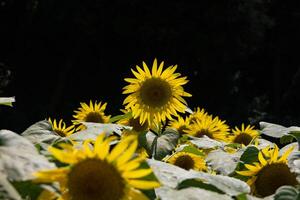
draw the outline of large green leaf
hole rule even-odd
[[[160,135],[155,137],[151,145],[151,153],[155,159],[160,160],[162,159],[169,154],[174,150],[178,142],[179,137],[180,135],[175,130],[171,129],[167,129]]]
[[[276,191],[274,198],[274,200],[299,200],[300,198],[299,190],[291,186],[283,186],[279,188]]]
[[[191,137],[189,138],[193,138],[189,141],[200,149],[213,149],[218,147],[222,147],[224,146],[223,143],[220,142],[209,138],[205,136],[201,138]]]
[[[30,141],[23,137],[11,131],[7,130],[0,130],[0,138],[1,142],[0,149],[0,173],[4,174],[9,180],[13,180],[20,181],[27,180],[33,178],[32,173],[39,170],[44,169],[49,169],[54,167],[54,164],[49,162],[44,156],[40,155],[34,145]]]
[[[0,105],[12,106],[11,107],[13,106],[12,103],[15,102],[15,97],[0,97]]]
[[[243,151],[242,149],[234,153],[228,153],[221,149],[216,149],[218,150],[214,150],[208,153],[206,160],[207,164],[212,167],[212,169],[219,173],[220,174],[224,175],[228,175],[234,171],[237,165],[237,164],[240,160],[240,156],[242,155]]]
[[[258,161],[258,157],[259,149],[254,146],[250,146],[248,147],[247,147],[245,151],[243,153],[240,158],[240,162],[241,161],[246,164],[252,164],[250,163],[256,162]]]
[[[199,188],[192,187],[186,188],[180,190],[176,190],[168,187],[162,187],[155,190],[157,197],[162,200],[182,200],[186,199],[193,200],[201,199],[206,200],[232,200],[232,198],[231,197],[227,195],[221,194],[207,190]]]
[[[278,138],[280,138],[286,135],[288,135],[288,133],[296,131],[300,131],[300,127],[293,126],[289,127],[285,127],[280,125],[266,122],[261,122],[259,123],[260,125],[261,133],[271,137]]]
[[[4,175],[0,173],[0,200],[21,200],[21,197],[15,189],[9,182]]]
[[[99,134],[104,133],[107,135],[110,135],[114,133],[121,135],[122,133],[122,129],[125,128],[131,128],[129,127],[117,124],[106,124],[98,123],[86,122],[81,123],[84,124],[86,127],[86,129],[81,131],[79,131],[67,137],[73,140],[79,141],[83,141],[89,139],[95,140]]]
[[[37,200],[39,196],[44,189],[39,185],[34,183],[31,181],[21,181],[17,182],[13,182],[12,184],[14,187],[19,193],[23,200],[24,199],[33,200]]]
[[[248,185],[244,182],[240,180],[230,177],[219,175],[214,175],[202,172],[191,170],[188,171],[173,165],[159,161],[151,160],[146,161],[152,168],[154,173],[163,185],[171,188],[175,188],[179,186],[183,182],[187,180],[192,179],[198,180],[204,183],[205,187],[211,185],[231,196],[235,196],[244,193],[249,193],[250,189]],[[190,185],[193,186],[195,185]]]
[[[61,141],[66,141],[66,138],[63,138],[53,131],[52,126],[47,120],[43,120],[38,122],[37,122],[26,129],[21,135],[36,145],[41,144],[46,144],[50,145]]]

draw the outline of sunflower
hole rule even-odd
[[[187,170],[193,169],[199,171],[206,171],[207,169],[205,160],[200,156],[192,153],[186,152],[181,152],[183,151],[175,153],[168,158],[167,161],[169,163]]]
[[[110,118],[110,116],[106,116],[104,112],[106,108],[107,104],[108,103],[105,103],[101,105],[101,102],[97,103],[97,100],[93,105],[93,103],[91,100],[89,105],[85,103],[80,103],[81,107],[77,109],[79,110],[74,111],[76,114],[72,116],[76,119],[74,120],[73,121],[74,125],[78,125],[80,126],[76,129],[78,130],[82,130],[86,128],[85,127],[81,122],[85,122],[104,123],[108,123]]]
[[[189,118],[187,118],[185,119],[179,116],[178,116],[177,120],[173,120],[169,122],[169,127],[172,128],[176,129],[180,135],[186,134],[186,130],[188,130],[189,125],[190,121],[189,123]]]
[[[143,157],[133,157],[137,147],[137,140],[135,136],[129,136],[121,140],[110,152],[110,142],[112,142],[113,138],[104,138],[106,134],[100,134],[97,138],[93,150],[91,147],[91,141],[89,140],[84,141],[82,149],[77,149],[72,146],[65,145],[62,149],[51,147],[48,149],[56,159],[63,163],[69,164],[69,166],[59,168],[35,173],[36,179],[35,181],[41,183],[49,183],[58,182],[60,186],[61,196],[62,200],[100,200],[141,199],[147,199],[139,189],[146,190],[155,188],[161,186],[157,181],[143,180],[144,177],[152,173],[152,169],[148,168],[139,169],[139,167],[144,160]]]
[[[286,152],[284,152],[280,158],[279,151],[277,145],[274,145],[274,148],[267,147],[260,151],[258,155],[258,162],[254,162],[253,164],[244,164],[247,170],[243,171],[235,171],[239,174],[245,176],[249,178],[247,182],[251,187],[253,194],[260,197],[265,197],[274,194],[276,190],[280,187],[284,185],[294,185],[298,184],[296,179],[296,175],[291,172],[288,166],[287,159],[294,147],[289,148]]]
[[[245,128],[245,126],[243,123],[240,130],[238,127],[234,127],[236,128],[232,130],[232,135],[230,135],[228,136],[228,140],[232,143],[238,143],[247,146],[252,141],[258,138],[259,134],[260,135],[258,131],[254,129],[256,127],[249,125]]]
[[[225,121],[220,120],[218,117],[212,118],[212,116],[205,116],[207,117],[203,117],[202,120],[196,120],[196,122],[190,125],[188,131],[187,129],[186,133],[195,137],[202,137],[205,135],[210,138],[219,140],[223,139],[223,135],[224,135],[228,134],[229,128],[225,123]]]
[[[125,81],[130,83],[122,89],[124,89],[123,94],[129,94],[125,99],[123,103],[125,105],[126,103],[126,109],[132,109],[132,114],[134,119],[139,118],[140,123],[142,124],[147,121],[149,125],[151,125],[166,120],[167,118],[171,120],[172,116],[177,116],[178,112],[185,113],[187,102],[181,97],[191,97],[192,95],[184,91],[182,85],[184,85],[189,81],[184,77],[178,77],[182,74],[178,73],[174,73],[178,66],[171,66],[163,71],[164,62],[161,62],[159,67],[156,58],[153,63],[152,69],[151,73],[145,62],[143,62],[143,70],[138,66],[136,66],[137,72],[132,69],[132,72],[136,78],[125,78]]]
[[[72,125],[68,127],[66,127],[65,121],[64,123],[62,119],[61,118],[57,124],[57,122],[55,118],[52,122],[51,118],[48,119],[48,120],[52,127],[53,131],[57,133],[59,135],[63,137],[69,136],[70,135],[74,133],[75,129],[74,125]]]
[[[201,119],[207,117],[208,115],[208,114],[205,110],[204,108],[197,107],[193,113],[189,115],[189,119],[190,123],[196,123],[197,120],[201,121]]]
[[[142,125],[140,122],[139,117],[135,118],[130,114],[131,113],[130,109],[129,111],[121,110],[126,116],[129,112],[129,114],[128,117],[125,118],[118,121],[117,123],[123,125],[132,127],[132,129],[130,130],[124,130],[122,135],[126,136],[129,135],[136,135],[149,129],[148,123],[146,120]]]

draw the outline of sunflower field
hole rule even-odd
[[[80,103],[73,113],[73,120],[69,122],[49,117],[30,126],[23,132],[18,134],[8,130],[0,130],[0,200],[7,200],[154,200],[210,199],[215,200],[257,200],[261,199],[292,200],[300,199],[299,189],[300,173],[300,153],[299,149],[300,127],[288,127],[261,121],[258,128],[248,123],[235,127],[230,127],[225,120],[211,114],[202,107],[190,108],[186,100],[193,95],[184,90],[189,78],[181,75],[176,65],[164,67],[164,62],[159,62],[155,59],[151,67],[144,62],[132,69],[129,77],[124,79],[127,84],[123,87],[124,101],[119,114],[112,116],[105,112],[108,104],[100,99]],[[0,98],[0,105],[13,106],[14,98]],[[280,141],[281,149],[274,142],[263,139],[264,135]]]

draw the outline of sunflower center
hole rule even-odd
[[[87,114],[85,118],[85,122],[92,122],[99,123],[103,123],[105,122],[101,113],[97,112],[91,112]]]
[[[108,200],[106,199],[115,200],[119,200],[124,196],[125,186],[124,180],[121,176],[119,172],[110,164],[105,161],[100,160],[96,159],[87,159],[75,165],[71,170],[68,176],[68,180],[67,184],[69,189],[69,193],[72,200]]]
[[[64,137],[66,136],[65,132],[62,130],[57,129],[53,131],[55,131],[55,134],[56,132],[59,136]]]
[[[270,164],[266,166],[257,174],[257,178],[255,182],[255,186],[257,195],[264,197],[275,193],[276,189],[277,189],[281,186],[286,185],[296,185],[297,183],[296,177],[295,174],[291,173],[289,167],[284,163],[273,163],[275,164]]]
[[[148,123],[146,122],[141,125],[139,121],[139,117],[135,119],[134,118],[130,118],[129,121],[129,126],[134,127],[131,129],[137,132],[140,132],[145,131],[148,127]]]
[[[213,134],[207,129],[202,129],[198,131],[197,132],[195,136],[201,138],[199,137],[203,137],[203,135],[205,135],[210,138],[213,139]]]
[[[159,78],[150,78],[145,81],[141,86],[140,91],[140,96],[143,103],[151,107],[161,107],[167,104],[171,98],[172,96],[172,91],[169,83]]]
[[[243,144],[247,146],[252,140],[253,139],[250,135],[245,133],[242,133],[237,136],[236,137],[233,142],[236,143]]]
[[[180,126],[177,130],[180,135],[183,135],[187,133],[185,132],[187,129],[186,125],[181,125],[183,126]]]
[[[174,165],[175,165],[182,168],[187,170],[192,169],[194,168],[194,164],[195,164],[193,159],[190,156],[186,155],[181,155],[183,156],[179,156],[174,163]]]

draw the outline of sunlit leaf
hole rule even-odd
[[[210,152],[208,154],[206,158],[207,164],[212,167],[212,169],[219,173],[223,175],[228,175],[234,171],[237,165],[237,164],[240,160],[240,156],[242,155],[243,151],[243,150],[238,151],[234,153],[228,153],[221,149],[217,149]]]
[[[97,123],[87,122],[83,122],[83,123],[86,127],[86,129],[85,130],[79,131],[67,137],[73,140],[79,141],[83,141],[88,139],[92,139],[95,140],[99,134],[105,133],[106,135],[110,135],[114,133],[121,135],[124,128],[126,128],[126,126],[121,125],[117,124],[107,124]],[[127,129],[131,128],[129,127],[127,127]]]
[[[54,164],[49,162],[44,156],[40,155],[34,145],[30,141],[23,137],[13,132],[6,130],[0,130],[0,142],[1,140],[0,149],[0,174],[5,174],[9,180],[21,181],[26,180],[33,178],[32,173],[38,170],[45,169],[49,169],[54,167]]]
[[[197,138],[193,137],[193,139],[189,141],[200,149],[211,149],[224,146],[222,143],[215,140],[211,139],[207,137]]]
[[[15,102],[15,97],[0,97],[0,105],[11,106],[12,108],[13,104],[11,104]]]
[[[15,189],[9,182],[4,175],[0,173],[0,200],[21,200],[21,197]]]
[[[194,200],[199,199],[218,200],[232,200],[232,198],[231,197],[227,195],[221,194],[203,189],[199,188],[192,187],[186,188],[180,190],[176,190],[171,188],[166,187],[162,187],[155,190],[156,192],[157,197],[162,200],[180,200],[187,199]]]
[[[281,186],[281,187],[277,189],[274,197],[274,200],[299,200],[300,198],[299,190],[291,186]]]
[[[67,141],[67,139],[60,136],[56,133],[53,131],[52,126],[48,121],[49,120],[44,120],[37,122],[26,129],[21,135],[30,141],[34,144],[47,144],[46,146],[59,142],[63,141]]]

